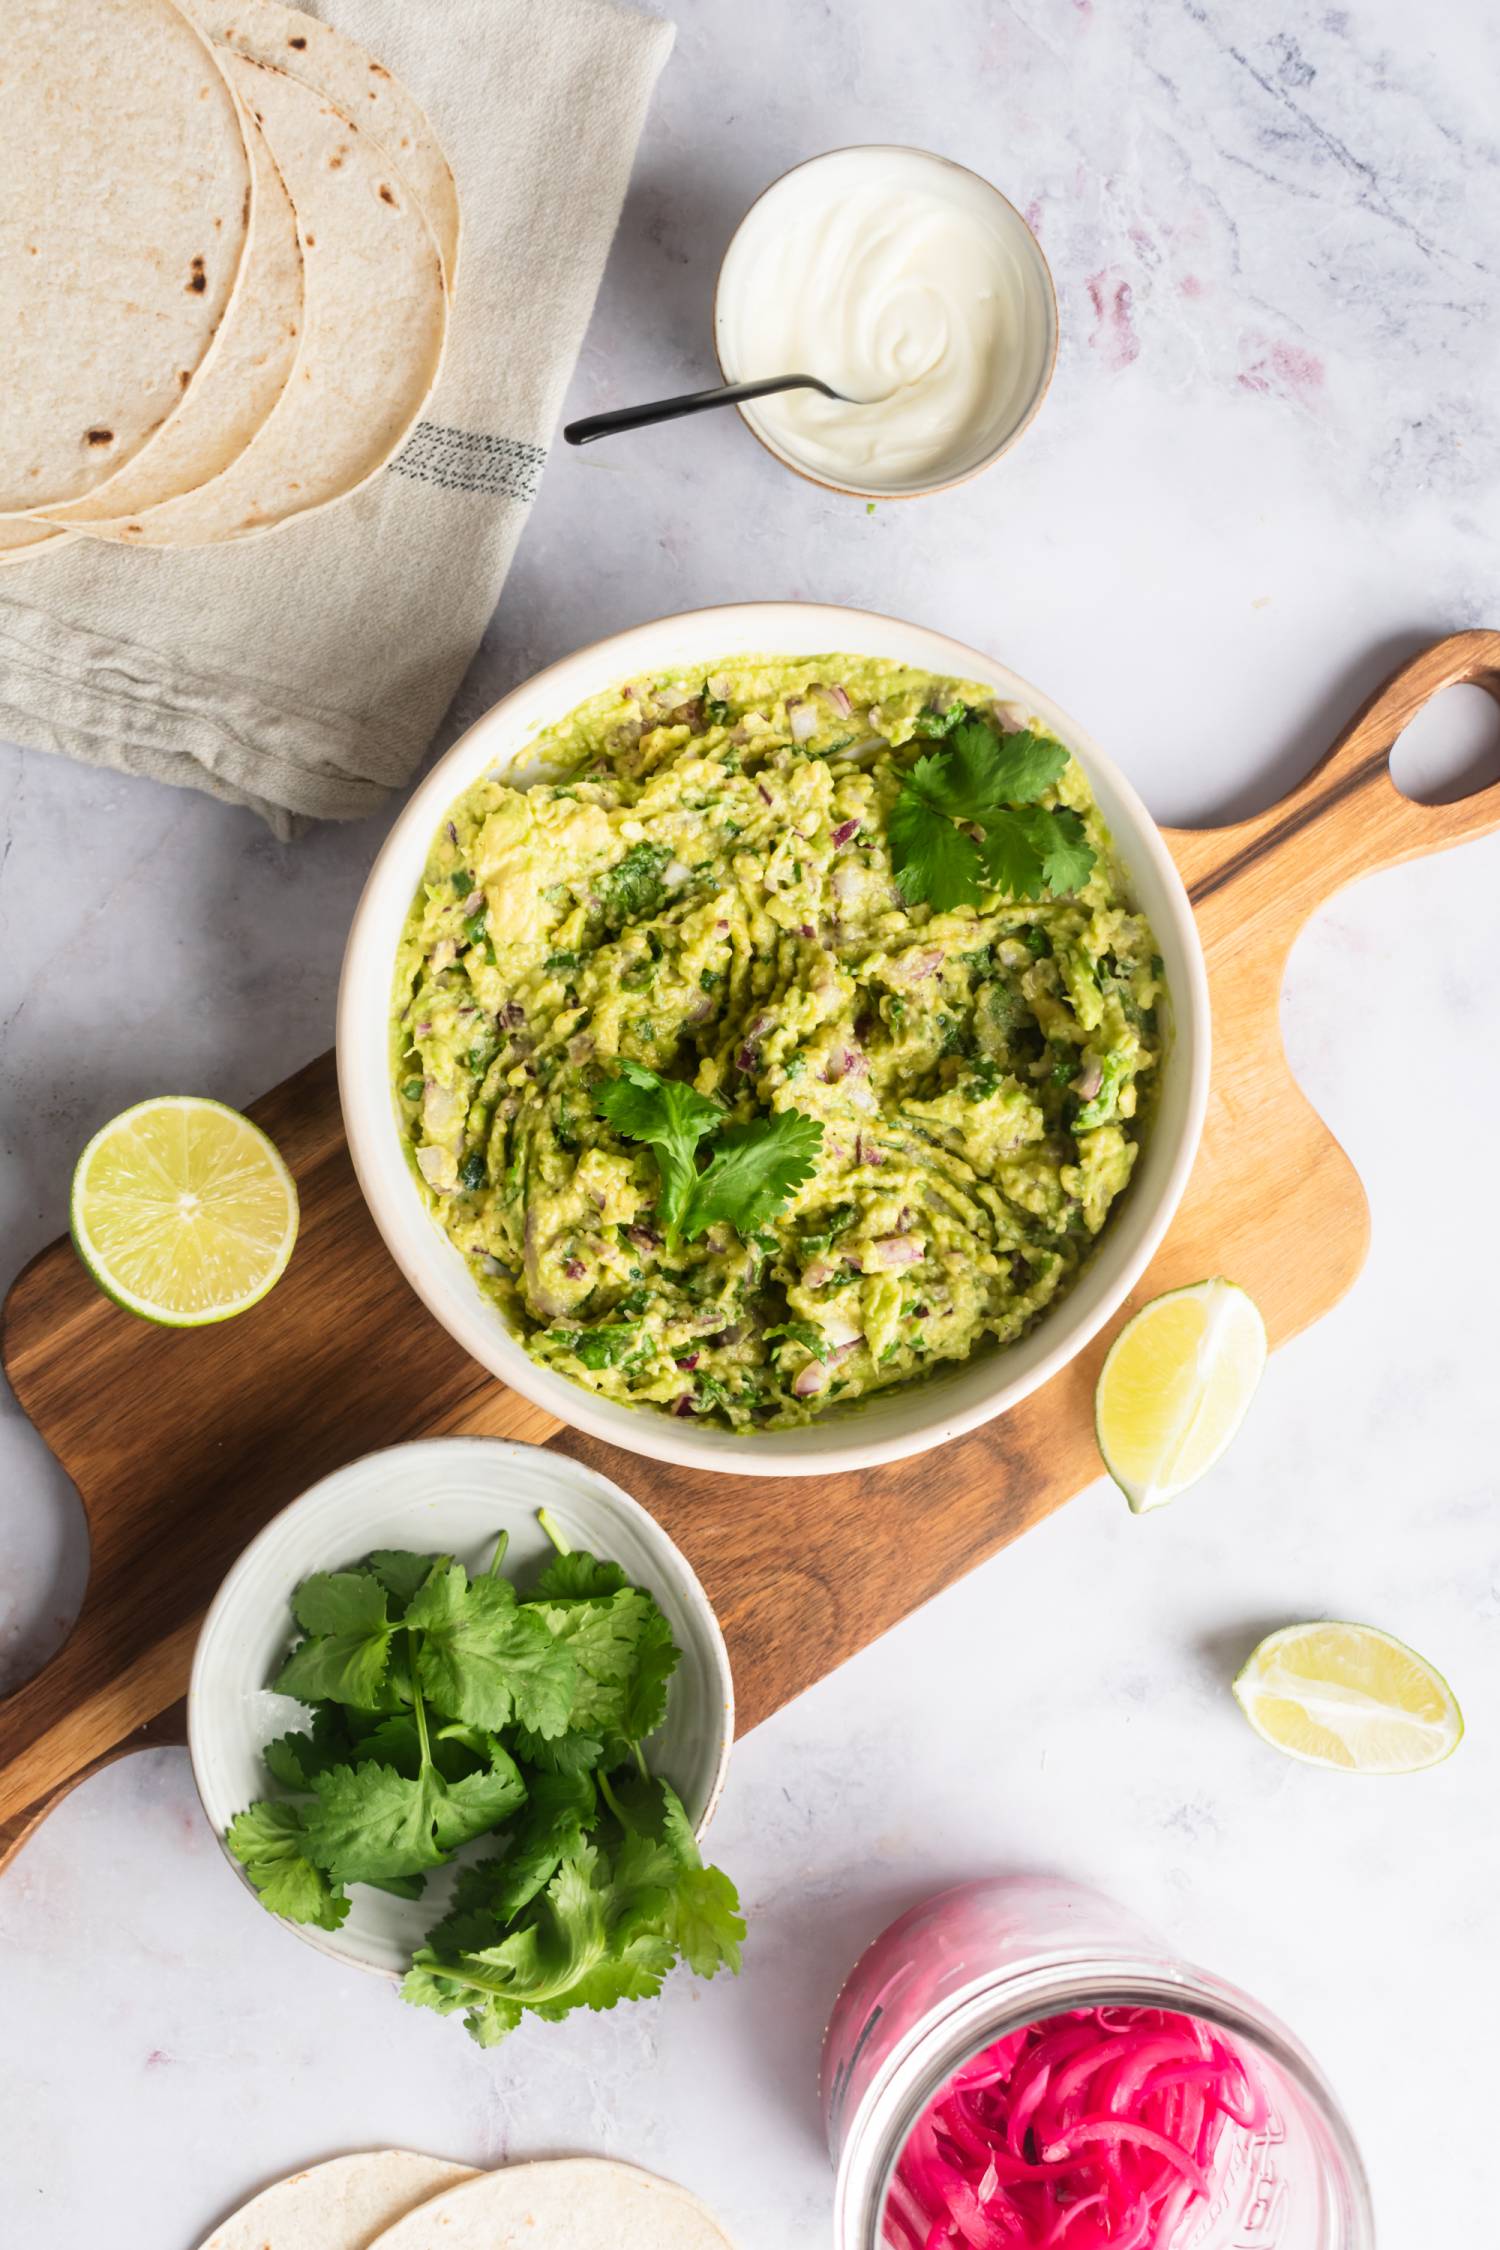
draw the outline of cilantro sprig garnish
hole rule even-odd
[[[573,1550],[546,1512],[541,1519],[558,1552],[526,1599],[500,1571],[504,1541],[488,1573],[472,1577],[454,1558],[381,1550],[353,1569],[319,1574],[299,1587],[291,1605],[301,1635],[271,1684],[310,1706],[310,1724],[267,1745],[265,1765],[288,1795],[254,1802],[231,1823],[227,1841],[265,1906],[287,1919],[333,1931],[347,1918],[351,1883],[419,1897],[428,1874],[479,1838],[494,1837],[498,1849],[461,1868],[452,1906],[415,1955],[403,1996],[444,2013],[462,2010],[474,2038],[491,2045],[531,2010],[548,2017],[655,1993],[677,1960],[710,1977],[721,1965],[737,1969],[744,1926],[729,1878],[702,1865],[687,1817],[668,1783],[650,1774],[641,1745],[662,1724],[678,1652],[664,1613],[617,1565]]]
[[[1086,881],[1096,858],[1077,814],[1067,807],[1046,808],[1036,801],[1062,776],[1069,754],[1052,738],[1028,731],[1003,736],[971,712],[952,727],[941,747],[925,754],[905,774],[888,822],[896,881],[907,903],[927,902],[940,911],[979,903],[986,891],[1027,900],[1074,891]]]
[[[719,1105],[680,1081],[666,1079],[642,1065],[621,1058],[617,1075],[604,1079],[593,1092],[595,1109],[622,1136],[651,1146],[662,1182],[658,1210],[670,1250],[724,1220],[745,1238],[769,1224],[814,1171],[822,1139],[822,1123],[792,1108],[732,1125]],[[711,1139],[707,1166],[698,1168],[699,1145]]]

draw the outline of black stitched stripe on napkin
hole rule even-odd
[[[546,449],[531,443],[421,420],[391,465],[397,472],[445,490],[508,497],[527,503],[536,496],[546,458]]]

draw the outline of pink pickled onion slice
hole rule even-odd
[[[1125,2148],[1140,2148],[1152,2151],[1181,2171],[1203,2196],[1208,2193],[1208,2180],[1202,2169],[1188,2151],[1166,2136],[1142,2124],[1119,2118],[1096,2117],[1082,2121],[1071,2129],[1068,2143],[1057,2143],[1042,2149],[1043,2160],[1048,2163],[1061,2163],[1077,2153],[1077,2144],[1102,2142]]]
[[[1226,2134],[1260,2131],[1268,2118],[1264,2097],[1243,2058],[1209,2025],[1166,2010],[1115,2006],[1067,2011],[999,2041],[966,2062],[917,2119],[897,2165],[885,2212],[884,2239],[890,2250],[1172,2250],[1182,2227],[1209,2192]]]

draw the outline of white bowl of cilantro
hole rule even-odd
[[[564,1456],[514,1442],[454,1437],[398,1445],[336,1471],[283,1511],[241,1554],[208,1610],[193,1663],[187,1723],[194,1776],[207,1816],[249,1894],[333,1958],[401,1979],[405,2000],[463,2018],[473,2037],[492,2045],[525,2018],[651,1996],[680,1964],[705,1975],[737,1967],[742,1926],[732,1882],[698,1852],[724,1782],[733,1735],[733,1689],[723,1637],[697,1576],[651,1516],[606,1477]]]
[[[864,612],[797,604],[752,604],[661,620],[564,659],[496,705],[434,768],[390,832],[354,917],[339,999],[338,1079],[354,1166],[377,1225],[417,1294],[478,1361],[563,1421],[623,1448],[699,1469],[806,1475],[871,1466],[938,1445],[1007,1410],[1064,1365],[1116,1311],[1157,1248],[1185,1187],[1207,1106],[1208,986],[1191,908],[1163,839],[1124,777],[1059,708],[993,660],[937,634]]]

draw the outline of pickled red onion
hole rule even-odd
[[[1226,2131],[1258,2132],[1267,2122],[1267,2106],[1246,2064],[1216,2030],[1199,2020],[1156,2009],[1113,2006],[1056,2015],[994,2044],[964,2064],[917,2120],[898,2162],[884,2213],[883,2235],[890,2250],[1170,2250],[1183,2222],[1211,2192],[1215,2161]]]

